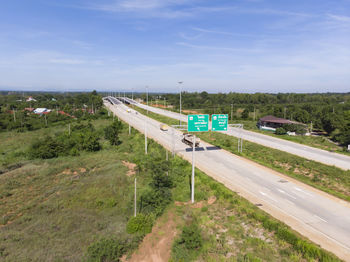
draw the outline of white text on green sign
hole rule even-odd
[[[212,117],[212,131],[227,131],[228,125],[228,114],[213,114]]]
[[[209,130],[209,115],[188,115],[188,132],[205,132]]]

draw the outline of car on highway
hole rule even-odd
[[[164,124],[160,124],[160,130],[164,131],[168,131],[169,127],[168,125]]]

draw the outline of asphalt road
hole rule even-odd
[[[346,170],[350,170],[350,157],[348,156],[323,150],[320,149],[281,139],[242,129],[236,128],[229,128],[228,132],[222,132],[226,134],[237,137],[241,137],[245,140],[259,144],[268,147],[276,149],[290,153],[307,159],[312,160],[328,165],[337,167]],[[187,122],[187,115],[181,115],[177,113],[162,109],[149,106],[139,103],[127,98],[128,101],[139,107],[152,112],[172,118]]]
[[[334,253],[342,259],[350,261],[350,204],[338,199],[269,169],[237,156],[207,143],[201,142],[195,153],[195,163],[197,167],[232,190],[235,191],[255,204],[260,204],[259,207],[287,224],[324,248]],[[160,123],[141,114],[134,110],[130,109],[113,98],[109,98],[116,104],[109,103],[105,101],[105,105],[120,118],[143,133],[147,130],[148,137],[150,137],[171,151],[174,147],[174,152],[190,162],[192,158],[192,149],[181,142],[182,132],[171,128],[167,131],[160,131]]]

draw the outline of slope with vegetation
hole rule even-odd
[[[313,130],[318,130],[324,132],[329,138],[345,147],[350,143],[350,93],[338,94],[334,93],[318,94],[305,94],[285,93],[273,94],[257,93],[253,94],[237,93],[229,93],[225,94],[221,93],[213,94],[209,94],[206,92],[196,93],[182,92],[182,110],[195,110],[202,113],[213,114],[223,113],[228,114],[235,120],[252,120],[256,121],[261,117],[268,115],[285,118],[303,123],[310,126],[312,121]],[[178,113],[179,107],[179,94],[150,94],[149,101],[158,97],[166,98],[167,104],[171,104]]]
[[[70,137],[67,126],[43,129],[18,134],[16,131],[0,133],[0,142],[1,148],[9,146],[12,148],[1,153],[0,198],[0,261],[118,261],[124,253],[127,260],[145,235],[150,232],[154,223],[168,208],[175,207],[177,215],[181,217],[178,237],[173,245],[171,258],[175,261],[188,261],[199,259],[206,261],[213,261],[229,259],[241,261],[303,261],[307,260],[338,261],[336,257],[313,244],[281,223],[196,169],[196,206],[189,205],[191,164],[177,157],[166,160],[165,149],[150,139],[148,155],[144,155],[143,136],[134,130],[128,135],[127,127],[116,120],[106,119],[83,122],[76,126],[72,126]],[[57,155],[32,154],[37,151],[42,152],[39,143],[31,141],[31,137],[38,137],[44,147],[58,146],[64,149]],[[76,143],[76,139],[90,143],[84,137],[88,132],[93,134],[99,147],[86,147]],[[133,196],[135,175],[137,179],[137,216],[133,218]],[[70,152],[76,147],[78,154]],[[118,135],[117,142],[113,136]]]
[[[258,163],[299,180],[321,190],[348,201],[350,201],[350,170],[346,171],[336,167],[323,164],[310,160],[282,151],[270,148],[254,143],[248,141],[244,141],[243,150],[242,154],[237,152],[238,143],[237,138],[220,133],[208,131],[210,132],[198,133],[196,135],[205,141],[216,146],[218,146],[230,152],[247,158]],[[148,112],[148,116],[161,122],[171,125],[178,124],[180,121],[168,117],[156,114],[152,112]],[[146,110],[135,107],[134,109],[146,115]]]

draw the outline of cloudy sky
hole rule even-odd
[[[178,81],[183,81],[183,90],[190,91],[227,92],[350,92],[350,0],[214,0],[50,0],[3,0],[0,4],[0,89],[43,90],[83,90],[144,91],[147,85],[150,91],[178,92]]]

